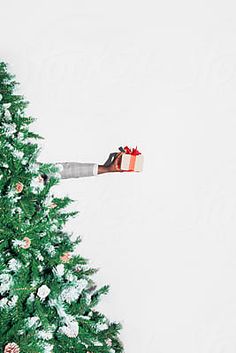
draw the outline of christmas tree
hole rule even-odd
[[[119,336],[122,325],[118,322],[112,322],[104,315],[95,309],[102,295],[107,294],[109,290],[109,284],[98,288],[92,279],[92,275],[99,270],[88,266],[89,260],[80,256],[79,251],[80,236],[76,236],[65,231],[64,226],[70,217],[75,217],[79,211],[67,212],[66,207],[75,201],[66,196],[56,198],[52,192],[52,187],[60,182],[59,166],[49,163],[38,163],[37,159],[41,149],[36,140],[44,138],[29,129],[29,125],[36,120],[26,114],[26,108],[29,103],[22,95],[18,94],[16,89],[19,83],[15,81],[15,75],[8,72],[9,63],[0,62],[0,248],[0,351],[6,353],[119,353],[123,352],[123,346]],[[45,183],[43,175],[49,176]]]

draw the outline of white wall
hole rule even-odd
[[[94,278],[99,284],[111,284],[110,294],[104,298],[98,307],[112,319],[123,323],[122,337],[127,353],[232,353],[236,351],[236,288],[235,284],[236,266],[236,145],[235,141],[236,129],[236,44],[235,5],[233,1],[167,1],[163,2],[111,1],[1,1],[0,22],[0,58],[8,62],[21,85],[22,92],[30,102],[29,112],[38,119],[33,129],[45,137],[40,161],[74,161],[103,163],[109,154],[124,145],[137,146],[145,156],[144,173],[121,173],[62,181],[55,191],[62,195],[67,194],[77,201],[72,208],[81,210],[79,216],[67,226],[82,235],[81,253],[100,271]]]

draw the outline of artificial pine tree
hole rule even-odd
[[[91,278],[98,269],[90,268],[88,264],[89,260],[79,256],[79,245],[81,238],[67,233],[63,228],[68,219],[77,215],[79,211],[66,212],[65,208],[75,201],[66,196],[61,198],[52,195],[52,187],[60,182],[60,170],[58,166],[48,163],[37,164],[37,158],[41,149],[35,141],[44,138],[29,130],[29,126],[35,119],[24,112],[29,103],[22,95],[16,94],[16,87],[19,83],[15,81],[15,76],[8,72],[8,64],[0,61],[0,352],[8,353],[123,353],[123,345],[119,337],[122,326],[119,322],[112,322],[95,308],[103,294],[107,294],[109,290],[109,284],[98,288]],[[49,176],[48,181],[44,182],[43,175]]]

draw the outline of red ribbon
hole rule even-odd
[[[140,154],[142,154],[138,151],[137,146],[131,150],[128,146],[125,146],[124,149],[126,154],[136,155],[135,156]]]

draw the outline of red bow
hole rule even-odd
[[[138,151],[137,146],[131,150],[128,146],[125,146],[124,149],[126,154],[137,155],[142,154]]]

